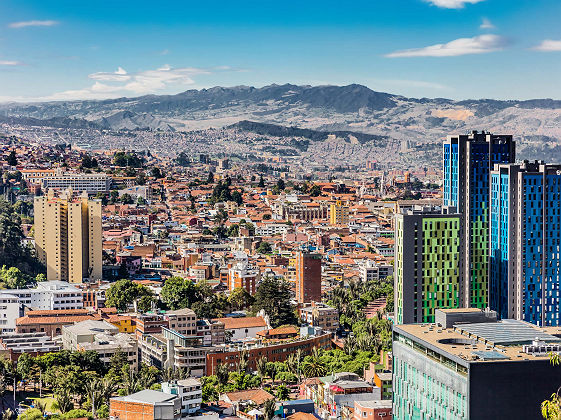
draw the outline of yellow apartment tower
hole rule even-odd
[[[73,283],[82,283],[83,279],[99,280],[102,276],[102,226],[101,219],[102,209],[100,200],[89,200],[86,193],[78,197],[74,197],[71,189],[57,196],[50,190],[46,196],[36,197],[34,201],[34,228],[35,246],[39,260],[47,266],[47,280],[58,280]]]
[[[340,199],[330,205],[330,213],[329,211],[330,223],[332,225],[345,225],[349,223],[349,207],[343,204]]]

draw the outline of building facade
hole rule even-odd
[[[298,252],[296,255],[296,300],[298,303],[321,302],[322,298],[321,293],[321,255],[302,252]]]
[[[561,165],[546,165],[542,162],[526,162],[522,164],[496,165],[491,174],[490,271],[490,308],[496,310],[501,318],[514,318],[544,326],[558,326],[561,309],[560,292],[560,281],[561,201]]]
[[[102,205],[100,200],[89,200],[86,195],[76,198],[72,196],[72,191],[68,191],[56,197],[51,190],[47,196],[36,197],[34,203],[34,217],[35,243],[38,259],[47,266],[47,280],[59,280],[74,283],[82,283],[83,279],[99,280],[102,276],[102,230],[101,221]]]
[[[515,158],[515,143],[511,135],[496,135],[484,132],[479,133],[475,131],[467,135],[454,135],[448,136],[443,145],[443,158],[444,194],[443,205],[456,207],[458,212],[462,217],[462,237],[463,247],[465,251],[463,255],[463,279],[465,283],[461,290],[462,307],[470,307],[485,308],[489,305],[488,284],[489,221],[490,173],[496,163],[513,163]]]
[[[423,322],[433,322],[435,308],[457,308],[461,306],[460,291],[462,285],[461,246],[460,236],[461,232],[461,216],[457,214],[439,214],[435,208],[420,208],[396,215],[394,288],[395,292],[395,320],[396,324]]]

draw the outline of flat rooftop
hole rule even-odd
[[[546,345],[561,345],[561,339],[557,334],[561,336],[561,327],[539,327],[519,320],[503,320],[497,322],[469,324],[458,324],[451,328],[443,328],[435,324],[416,324],[394,325],[394,331],[402,335],[411,337],[428,348],[436,349],[443,354],[451,356],[469,363],[478,363],[502,361],[512,361],[549,359],[548,353],[528,354],[524,352],[524,345],[531,345],[534,340],[538,340]]]

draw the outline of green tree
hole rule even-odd
[[[169,309],[173,310],[191,307],[191,305],[196,301],[197,297],[196,295],[197,291],[195,286],[191,280],[190,280],[175,276],[167,279],[161,291],[160,296],[161,300]]]
[[[121,202],[124,204],[133,204],[134,202],[130,194],[126,193],[124,193],[120,198]]]
[[[274,399],[270,399],[264,402],[263,406],[264,420],[273,420],[273,419],[275,415],[276,408],[276,404]]]
[[[282,384],[276,388],[276,398],[281,401],[284,401],[289,399],[290,392],[287,386],[283,384]]]
[[[228,297],[228,301],[231,306],[233,310],[239,310],[244,309],[249,307],[254,303],[254,299],[245,288],[238,287],[233,290]]]
[[[12,150],[9,155],[7,159],[7,164],[10,166],[17,166],[18,161],[17,158],[16,154],[14,150]]]
[[[309,191],[309,195],[313,197],[318,197],[320,194],[321,196],[321,189],[318,185],[314,184],[310,189]]]
[[[319,351],[315,347],[311,355],[306,357],[302,366],[304,375],[307,377],[320,377],[324,376],[327,372],[325,365],[321,359]]]
[[[7,288],[14,289],[24,288],[30,280],[29,277],[22,273],[20,269],[13,267],[8,268],[5,266],[0,267],[0,282],[6,285]]]
[[[268,254],[272,252],[272,248],[270,244],[271,243],[265,242],[267,241],[262,241],[258,247],[257,250],[258,253],[263,254]]]
[[[264,188],[265,186],[265,184],[263,176],[261,175],[259,180],[258,187],[260,188]]]
[[[294,311],[294,307],[291,303],[291,295],[290,286],[286,281],[277,279],[268,275],[263,278],[261,283],[258,287],[255,296],[255,302],[253,306],[253,311],[263,310],[269,316],[271,324],[274,328],[283,325],[298,325],[298,320]]]
[[[142,285],[135,283],[128,279],[122,279],[112,284],[106,292],[106,307],[114,307],[121,311],[125,311],[135,300],[139,300],[144,297],[148,297],[152,298],[153,294],[150,289]]]
[[[206,184],[213,184],[214,182],[214,173],[211,171],[210,171],[207,178]]]

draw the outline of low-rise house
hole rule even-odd
[[[269,327],[263,317],[226,317],[215,319],[223,323],[226,335],[232,341],[242,340],[256,337],[257,333]]]

